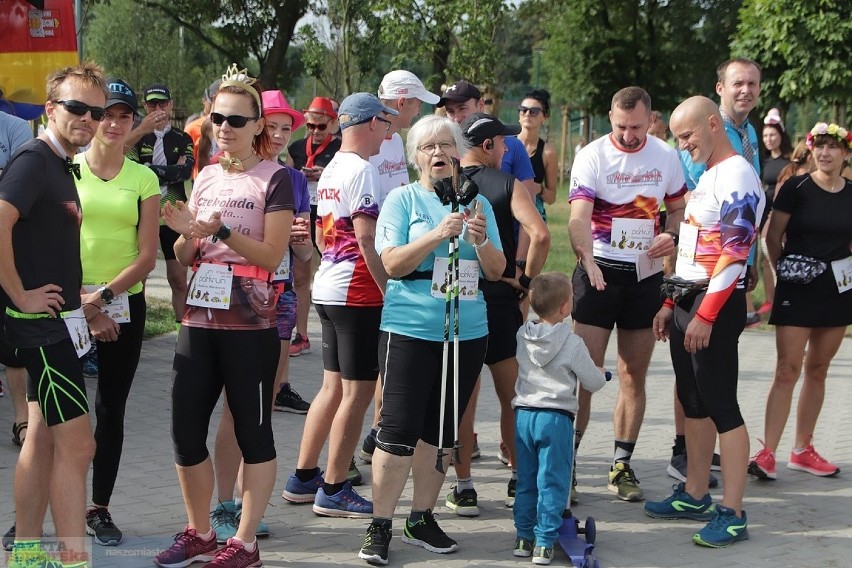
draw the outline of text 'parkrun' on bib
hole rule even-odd
[[[831,264],[832,270],[839,293],[844,293],[852,289],[852,256],[843,259],[832,261]]]
[[[654,221],[649,219],[612,218],[611,240],[610,247],[629,254],[638,254],[643,251],[647,251],[650,247],[654,237]]]
[[[191,280],[186,303],[193,306],[227,310],[230,306],[233,276],[233,271],[226,265],[201,263]]]
[[[129,323],[131,320],[130,316],[129,295],[126,291],[119,294],[115,295],[112,301],[101,308],[101,311],[117,323]],[[85,293],[90,294],[97,291],[101,286],[96,285],[84,285],[83,289]],[[101,284],[105,285],[106,283]]]
[[[459,299],[462,301],[473,301],[477,300],[479,277],[479,265],[478,261],[472,260],[459,260],[459,279],[458,283],[459,291]],[[431,286],[430,292],[433,297],[438,298],[445,299],[450,278],[448,257],[436,257],[434,262]]]

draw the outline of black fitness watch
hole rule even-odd
[[[227,225],[223,224],[217,231],[214,235],[215,238],[223,241],[228,239],[231,235],[231,228]]]
[[[679,242],[679,234],[676,233],[672,231],[664,231],[662,232],[669,235],[673,238],[673,242],[675,246],[678,246]]]
[[[102,287],[97,290],[99,292],[101,300],[107,305],[111,304],[115,296],[113,291],[107,287]]]

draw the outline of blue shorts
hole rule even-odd
[[[288,289],[279,295],[276,307],[276,323],[279,339],[289,341],[292,336],[292,332],[296,325],[297,309],[297,298],[295,293],[292,289]]]

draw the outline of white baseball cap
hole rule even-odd
[[[441,99],[438,95],[428,91],[418,77],[409,71],[403,70],[396,70],[386,74],[383,78],[378,91],[378,98],[388,100],[417,98],[424,102],[431,104],[436,104]]]

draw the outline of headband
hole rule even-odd
[[[809,149],[813,150],[815,137],[825,135],[833,137],[842,143],[846,145],[847,149],[852,149],[852,133],[834,123],[828,124],[824,122],[818,122],[811,130],[808,134],[806,140],[806,144]]]

